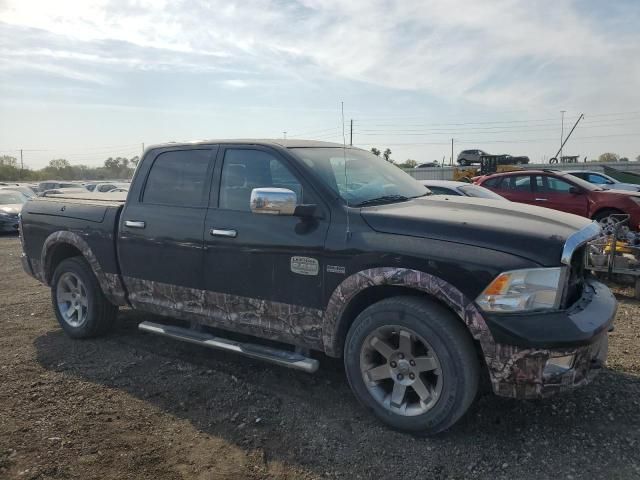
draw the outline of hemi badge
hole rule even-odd
[[[344,266],[328,265],[327,264],[326,271],[329,273],[345,274],[346,270]]]

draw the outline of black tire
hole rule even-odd
[[[356,397],[379,418],[394,429],[427,435],[439,433],[450,427],[460,419],[474,401],[478,388],[480,368],[472,339],[466,328],[452,312],[434,301],[423,298],[406,296],[387,299],[370,306],[357,317],[347,335],[344,352],[344,361],[348,381]],[[365,340],[380,328],[388,326],[406,328],[426,340],[439,361],[441,376],[440,392],[435,404],[426,411],[417,415],[403,415],[392,411],[373,396],[364,380],[364,374],[361,368],[361,357]]]
[[[551,164],[556,164],[558,163],[558,159],[554,157],[549,160],[550,165]]]
[[[468,166],[469,164],[469,163],[466,159],[462,158],[464,159],[459,159],[458,162],[460,166]]]
[[[599,211],[593,216],[593,220],[598,221],[596,222],[601,222],[612,215],[616,215],[624,213],[620,211],[615,209],[604,209]]]
[[[57,319],[65,333],[72,338],[89,338],[105,334],[113,325],[117,316],[118,307],[109,302],[104,295],[93,272],[87,262],[81,257],[72,257],[62,261],[55,270],[51,284],[51,295],[53,308]],[[86,306],[84,310],[83,321],[78,320],[78,325],[74,325],[65,319],[62,309],[64,305],[58,301],[58,293],[60,281],[70,277],[79,279],[82,283],[83,290],[86,294]]]

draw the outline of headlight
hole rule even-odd
[[[558,308],[562,297],[561,279],[563,278],[564,266],[554,268],[539,268],[509,271],[502,273],[495,278],[476,299],[476,303],[485,311],[496,312],[517,312]]]

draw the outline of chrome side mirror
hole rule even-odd
[[[293,216],[297,205],[297,194],[291,190],[283,188],[256,188],[252,190],[250,200],[250,208],[252,213],[261,214],[286,215]]]

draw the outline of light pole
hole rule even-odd
[[[563,141],[564,121],[564,114],[567,112],[563,110],[561,112],[561,136],[560,155],[560,160],[562,163],[563,153],[563,148],[562,150],[563,145]]]

